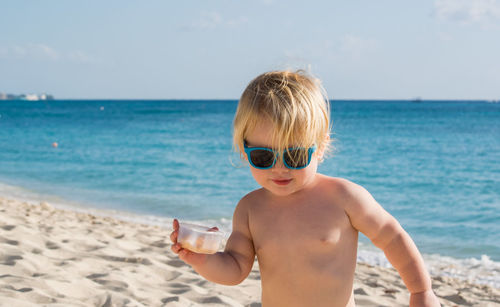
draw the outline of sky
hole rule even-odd
[[[0,92],[16,94],[27,93],[50,93],[57,99],[238,99],[249,81],[265,71],[287,69],[304,69],[321,79],[330,99],[476,99],[500,100],[500,0],[387,0],[313,1],[276,0],[128,1],[68,1],[64,0],[36,1],[0,1]]]

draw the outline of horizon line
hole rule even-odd
[[[232,98],[53,98],[55,99],[34,100],[30,102],[45,101],[114,101],[194,101],[237,101],[240,99]],[[329,101],[402,101],[417,102],[415,103],[426,101],[477,101],[500,102],[500,99],[471,98],[422,98],[419,97],[415,98],[328,98]],[[0,101],[29,101],[31,100],[15,99],[9,100],[5,99]]]

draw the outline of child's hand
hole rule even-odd
[[[410,302],[409,306],[412,307],[418,307],[422,306],[429,307],[441,306],[438,299],[432,290],[416,293],[414,293],[410,295]]]
[[[192,266],[196,266],[201,265],[206,262],[207,254],[202,254],[196,253],[186,249],[182,248],[180,243],[177,242],[179,227],[179,223],[177,219],[174,219],[173,224],[173,231],[170,236],[170,238],[173,244],[171,249],[174,253],[178,254],[179,258],[186,263]],[[213,227],[208,231],[217,231],[218,229],[217,227]]]

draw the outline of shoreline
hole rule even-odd
[[[35,203],[0,197],[0,301],[13,306],[27,306],[39,304],[60,304],[78,306],[113,304],[122,305],[127,303],[138,306],[195,306],[199,305],[260,306],[260,275],[256,264],[246,281],[237,286],[223,286],[206,281],[176,257],[170,250],[169,229],[155,225],[64,209],[58,209],[46,202]],[[353,290],[357,306],[387,305],[392,306],[406,306],[409,301],[409,294],[394,269],[358,262]],[[474,284],[448,276],[433,276],[433,287],[443,306],[498,306],[500,302],[500,289],[486,285]]]
[[[6,198],[18,201],[36,204],[46,202],[50,203],[54,208],[116,219],[134,223],[145,224],[171,229],[172,217],[126,211],[119,209],[104,208],[88,203],[82,203],[62,198],[56,195],[42,194],[23,187],[6,184],[0,181],[0,198]],[[472,284],[485,285],[500,289],[500,261],[494,261],[488,255],[482,254],[477,258],[467,257],[459,258],[452,256],[422,253],[425,262],[428,270],[432,276],[452,277]],[[387,268],[392,267],[386,258],[383,252],[374,246],[367,240],[360,239],[358,245],[357,262]],[[207,226],[216,226],[226,234],[226,240],[231,231],[231,220],[226,218],[202,220],[179,218],[184,221]]]

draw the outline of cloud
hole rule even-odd
[[[38,44],[31,47],[38,53],[43,56],[51,59],[56,60],[60,57],[59,52],[48,46],[43,44]]]
[[[201,12],[199,17],[195,20],[188,24],[181,26],[181,30],[189,31],[198,30],[212,30],[219,27],[235,27],[244,24],[248,22],[248,18],[243,16],[239,17],[235,19],[226,19],[222,17],[220,13],[216,12]]]
[[[29,59],[54,61],[65,60],[76,62],[87,63],[94,62],[95,59],[83,51],[77,50],[66,52],[61,52],[46,44],[40,43],[27,43],[20,45],[0,46],[0,59],[6,59],[10,60],[19,59]]]
[[[463,24],[480,24],[484,26],[488,26],[497,22],[500,21],[500,0],[436,0],[434,5],[437,18],[441,20],[457,22]]]
[[[59,53],[52,48],[44,44],[40,44],[28,43],[29,44],[22,45],[0,46],[0,58],[25,58],[29,57],[33,58],[44,59],[57,60],[59,57]]]

